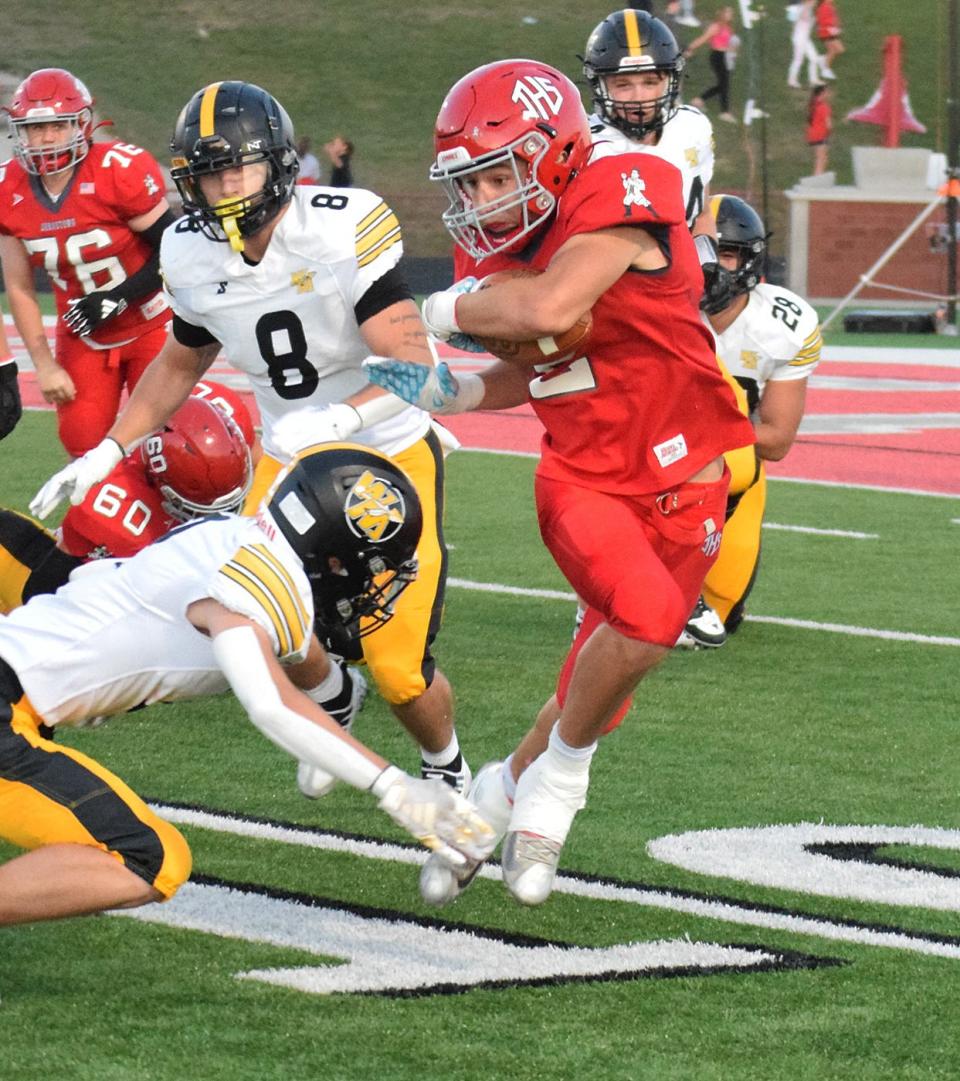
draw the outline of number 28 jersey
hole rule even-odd
[[[745,390],[751,412],[755,409],[768,382],[805,379],[814,371],[820,359],[822,340],[817,313],[807,301],[787,288],[760,282],[750,293],[748,302],[743,311],[723,333],[715,335],[717,351],[730,373]]]
[[[279,418],[306,405],[317,407],[344,400],[368,383],[360,362],[371,353],[361,334],[354,309],[374,283],[398,264],[402,253],[401,230],[395,214],[380,197],[366,190],[298,185],[289,205],[277,224],[262,261],[253,266],[228,245],[205,238],[187,217],[166,230],[161,244],[161,268],[171,307],[184,322],[204,329],[222,344],[229,363],[248,374],[262,419],[264,450],[275,457],[283,457],[271,439]],[[427,432],[429,416],[412,406],[397,415],[350,437],[392,455],[413,444]]]

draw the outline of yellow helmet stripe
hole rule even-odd
[[[222,82],[211,84],[205,88],[200,108],[200,136],[205,137],[215,134],[214,115],[214,107],[217,94]]]
[[[725,196],[724,194],[719,194],[711,196],[709,206],[710,212],[714,219],[718,217],[721,202]]]
[[[626,37],[626,43],[630,56],[639,56],[641,53],[641,44],[640,35],[636,11],[633,9],[625,9],[623,13],[624,17],[624,26]]]

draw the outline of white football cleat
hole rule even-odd
[[[539,905],[547,899],[552,889],[561,851],[576,813],[585,805],[589,778],[589,768],[579,771],[558,768],[549,747],[524,771],[518,782],[515,800],[501,859],[503,879],[510,893],[524,905]]]
[[[486,764],[479,770],[467,794],[481,816],[493,829],[495,836],[494,849],[502,839],[508,827],[513,806],[503,787],[502,762],[495,761]],[[420,894],[425,903],[438,907],[449,903],[457,898],[474,878],[483,861],[471,861],[471,865],[455,871],[437,855],[431,854],[427,859],[421,871],[419,883]]]
[[[368,684],[362,672],[347,665],[346,661],[338,658],[335,662],[342,669],[344,682],[342,692],[334,699],[321,705],[346,732],[351,732],[354,720],[363,707],[368,691]],[[297,785],[302,795],[310,799],[318,799],[328,794],[339,780],[326,770],[307,762],[299,762],[297,770]]]
[[[727,638],[727,632],[723,622],[715,611],[709,607],[701,595],[674,648],[717,648],[723,645]]]

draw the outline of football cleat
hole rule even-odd
[[[716,648],[723,645],[727,638],[727,633],[723,622],[715,611],[709,607],[701,595],[684,629],[676,642],[676,647],[692,649],[701,648]]]
[[[501,859],[503,879],[510,893],[522,904],[535,905],[543,903],[551,892],[562,848],[577,811],[585,805],[589,778],[588,768],[577,772],[557,767],[549,748],[524,771],[519,780],[512,813]]]
[[[493,828],[495,839],[491,852],[507,832],[513,805],[505,793],[502,777],[502,762],[496,761],[485,764],[479,771],[466,794],[481,816]],[[464,868],[455,871],[437,855],[429,855],[422,869],[419,884],[421,897],[428,904],[439,907],[455,900],[471,882],[484,861],[473,861]]]
[[[439,779],[461,794],[465,793],[471,784],[472,775],[469,766],[459,750],[457,756],[445,766],[438,766],[432,765],[421,759],[420,776],[424,779]]]
[[[531,906],[543,903],[551,893],[563,843],[525,831],[514,831],[507,834],[502,857],[503,877],[509,891],[520,903]]]
[[[335,698],[320,705],[346,732],[352,731],[353,721],[362,709],[368,690],[366,678],[358,669],[352,668],[342,659],[335,660],[343,673],[343,688]],[[297,785],[301,793],[308,799],[318,799],[328,794],[337,783],[336,777],[319,767],[307,762],[299,762],[297,772]]]

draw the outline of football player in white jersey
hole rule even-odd
[[[735,632],[743,618],[744,604],[757,575],[766,489],[763,460],[782,460],[794,442],[804,411],[807,379],[819,363],[822,341],[817,313],[809,303],[787,288],[761,282],[768,236],[759,215],[742,199],[729,195],[715,195],[710,202],[717,225],[720,260],[734,280],[734,297],[722,306],[707,304],[704,315],[715,334],[717,353],[746,393],[747,408],[756,431],[756,481],[741,494],[724,528],[720,553],[704,582],[704,598],[724,622],[727,633]]]
[[[410,480],[385,455],[359,446],[322,444],[304,451],[281,477],[255,517],[221,516],[186,524],[115,568],[91,563],[55,594],[38,596],[0,621],[0,837],[29,851],[0,866],[0,924],[64,917],[170,898],[188,877],[192,860],[185,839],[114,775],[90,757],[49,740],[49,726],[82,724],[97,715],[121,713],[137,706],[233,690],[253,723],[283,750],[377,796],[381,809],[455,867],[492,845],[493,834],[465,799],[437,779],[413,779],[356,741],[291,682],[286,672],[325,659],[312,629],[315,610],[350,636],[363,636],[390,621],[393,604],[416,577],[416,551],[422,523],[419,501]]]
[[[364,644],[364,658],[383,697],[421,747],[423,775],[440,775],[461,790],[470,776],[454,731],[451,689],[430,652],[442,613],[447,558],[442,535],[443,483],[442,449],[428,414],[369,384],[360,363],[371,354],[430,363],[434,362],[417,306],[397,267],[402,253],[401,230],[395,215],[380,197],[366,190],[295,185],[298,168],[293,127],[285,111],[271,95],[249,83],[223,81],[198,90],[180,113],[172,140],[174,177],[187,215],[164,233],[160,265],[174,315],[169,341],[103,443],[52,478],[30,506],[42,518],[67,494],[74,502],[134,444],[165,421],[223,348],[232,365],[248,373],[262,418],[264,451],[245,510],[253,511],[283,463],[304,444],[352,437],[391,456],[414,481],[425,513],[418,579],[399,602],[395,622]]]
[[[582,58],[583,72],[592,92],[594,112],[590,119],[593,148],[591,160],[626,153],[649,153],[665,159],[680,170],[687,221],[697,245],[705,281],[704,303],[723,304],[732,296],[730,279],[717,258],[716,228],[709,202],[709,188],[714,168],[714,136],[710,119],[698,109],[680,102],[681,77],[685,64],[682,50],[668,25],[648,12],[628,8],[612,12],[595,27],[588,38]],[[721,644],[726,635],[720,619],[701,599],[678,643],[685,646]]]

